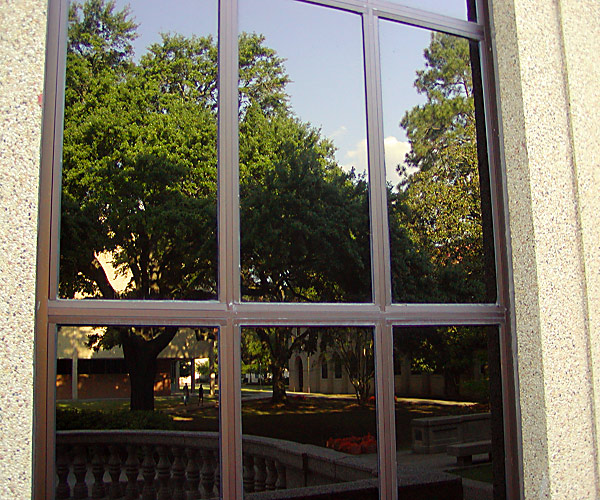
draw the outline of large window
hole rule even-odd
[[[474,489],[493,490],[495,499],[519,497],[506,241],[486,1],[427,2],[328,0],[89,1],[80,3],[50,0],[46,93],[42,158],[37,380],[36,498],[140,498],[259,498],[266,490],[290,490],[306,499],[327,487],[333,498],[404,498],[409,492],[430,498],[462,498],[461,477],[476,477]]]

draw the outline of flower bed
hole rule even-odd
[[[370,434],[361,437],[353,436],[342,438],[331,438],[327,440],[326,447],[342,452],[355,455],[376,453],[377,449],[377,445],[375,437]]]

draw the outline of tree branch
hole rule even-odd
[[[104,269],[97,258],[95,257],[89,264],[85,274],[97,285],[103,298],[106,299],[114,299],[118,296],[116,292],[109,280]]]

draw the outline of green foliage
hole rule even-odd
[[[115,410],[109,411],[66,408],[57,408],[56,413],[56,430],[65,430],[89,429],[98,430],[119,429],[136,430],[151,429],[162,430],[175,430],[176,428],[172,418],[166,414],[154,411],[142,411]]]
[[[478,302],[484,298],[484,282],[481,204],[477,153],[473,83],[470,62],[469,42],[454,36],[433,32],[430,46],[425,51],[425,69],[418,71],[414,87],[427,98],[427,102],[407,112],[401,121],[411,145],[411,150],[406,159],[408,165],[419,169],[409,176],[403,166],[405,180],[392,200],[392,216],[408,228],[411,239],[423,254],[429,256],[433,265],[433,278],[438,285],[437,300],[444,302]]]
[[[398,329],[394,336],[394,356],[408,356],[411,360],[411,370],[420,373],[436,373],[444,375],[445,387],[445,396],[454,397],[459,395],[461,387],[461,377],[467,377],[467,381],[472,379],[474,367],[487,362],[487,337],[488,333],[484,327],[453,326],[455,327],[419,327]],[[468,392],[479,400],[485,400],[485,395],[480,392],[486,387],[473,385]]]
[[[242,283],[244,295],[250,300],[269,301],[364,301],[370,299],[370,285],[368,199],[367,185],[364,180],[342,171],[333,158],[333,148],[330,142],[321,138],[319,131],[288,114],[278,114],[271,116],[256,105],[251,105],[240,126],[240,157],[242,242]]]
[[[390,218],[397,220],[391,227],[397,224],[405,227],[420,256],[431,261],[430,272],[422,278],[433,282],[427,302],[483,302],[485,294],[481,202],[476,136],[473,77],[471,72],[469,41],[454,36],[433,32],[430,45],[424,52],[425,69],[418,71],[415,86],[418,92],[426,96],[426,102],[408,111],[401,121],[411,145],[411,150],[406,159],[408,166],[418,169],[411,176],[403,166],[404,179],[397,193],[391,196]],[[479,354],[487,350],[487,334],[484,329],[474,327],[404,328],[394,336],[396,355],[409,355],[413,369],[422,373],[444,373],[447,396],[454,395],[459,391],[460,378],[471,373]]]
[[[357,402],[362,406],[366,405],[369,399],[375,374],[373,330],[361,328],[333,328],[323,332],[319,346],[321,351],[333,359],[340,361],[355,391]]]

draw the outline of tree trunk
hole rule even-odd
[[[452,398],[457,398],[459,395],[459,384],[460,374],[452,371],[446,370],[444,373],[444,393],[445,397]]]
[[[157,359],[158,353],[148,345],[143,340],[135,338],[129,338],[122,343],[126,367],[130,380],[130,410],[154,410],[154,384],[156,376],[157,366]]]
[[[283,366],[274,363],[271,365],[272,379],[272,403],[282,403],[286,401],[287,397],[283,374],[284,370]]]

